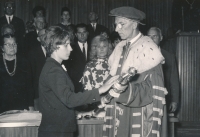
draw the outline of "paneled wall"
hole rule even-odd
[[[15,0],[16,2],[16,11],[15,15],[21,18],[26,22],[32,19],[33,18],[32,14],[32,10],[36,5],[40,5],[45,7],[47,13],[46,18],[49,25],[57,24],[60,20],[60,14],[61,8],[65,6],[69,7],[72,12],[72,16],[71,19],[73,24],[82,23],[89,23],[88,20],[88,15],[90,11],[96,11],[99,15],[99,23],[104,25],[108,27],[112,32],[113,28],[113,24],[114,22],[113,18],[108,16],[109,11],[114,8],[122,6],[134,6],[139,9],[145,12],[147,16],[147,17],[146,21],[145,19],[146,25],[141,28],[144,33],[146,33],[147,29],[152,26],[156,26],[161,28],[162,29],[164,34],[166,33],[168,27],[169,28],[171,24],[171,13],[172,1],[174,0]],[[4,14],[3,9],[3,5],[6,0],[0,0],[0,13],[1,17]]]

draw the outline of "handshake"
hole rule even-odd
[[[130,67],[132,68],[129,68],[128,73],[123,74],[118,78],[117,83],[114,84],[109,92],[106,96],[102,97],[101,102],[102,104],[106,104],[110,102],[113,97],[116,97],[123,92],[124,92],[127,87],[127,85],[131,78],[132,77],[137,73],[136,69],[134,67]]]

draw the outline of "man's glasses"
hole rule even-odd
[[[3,45],[6,46],[10,48],[12,48],[15,47],[13,48],[17,47],[17,43],[10,44],[8,43]]]

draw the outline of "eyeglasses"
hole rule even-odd
[[[8,9],[15,9],[12,7],[5,7]]]
[[[3,45],[6,46],[10,48],[12,48],[15,47],[13,48],[17,47],[17,43],[10,44],[8,43]]]
[[[124,25],[125,24],[122,24],[118,23],[120,24],[115,24],[118,29],[122,29]]]

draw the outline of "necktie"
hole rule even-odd
[[[9,25],[11,22],[11,17],[9,17]]]
[[[93,27],[94,32],[95,30],[95,23],[93,23],[92,25]]]
[[[86,60],[86,53],[84,43],[83,44],[83,53],[85,57]]]

